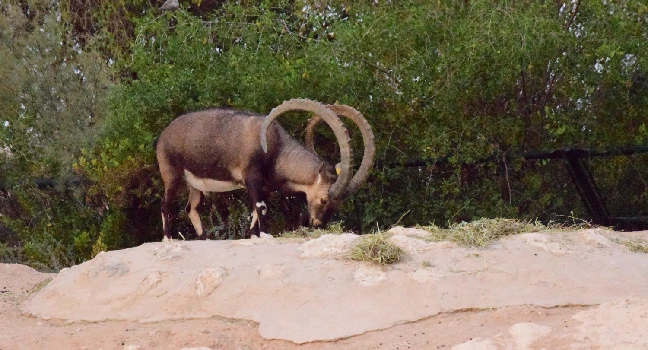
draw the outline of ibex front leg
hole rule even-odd
[[[252,215],[252,220],[250,228],[246,236],[249,234],[251,238],[252,233],[258,237],[267,232],[266,226],[267,206],[263,198],[262,188],[263,186],[263,179],[261,175],[258,171],[249,171],[245,178],[245,185],[248,190],[249,196],[253,206]]]

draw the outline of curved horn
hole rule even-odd
[[[345,196],[353,195],[366,180],[372,167],[375,153],[375,138],[370,125],[359,111],[349,106],[343,105],[327,105],[328,108],[338,115],[346,117],[352,120],[358,127],[362,135],[364,146],[363,158],[360,167],[347,187],[345,192]],[[316,126],[321,120],[317,114],[310,119],[306,127],[305,136],[306,147],[315,153],[314,144],[314,130]]]
[[[314,137],[315,127],[320,123],[321,119],[318,115],[314,115],[311,119],[309,119],[308,123],[305,129],[305,144],[306,148],[314,153],[316,153],[314,147]]]
[[[332,129],[340,146],[341,164],[340,173],[337,180],[331,187],[328,194],[334,199],[340,199],[344,195],[346,187],[351,177],[351,171],[350,167],[351,159],[351,148],[349,142],[350,140],[348,132],[339,118],[329,109],[321,103],[305,99],[291,99],[274,108],[264,120],[261,126],[260,137],[261,146],[266,153],[268,149],[267,138],[268,127],[272,121],[282,114],[289,111],[298,110],[310,112],[323,118]]]

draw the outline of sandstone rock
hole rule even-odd
[[[648,349],[648,298],[630,298],[616,300],[605,303],[594,309],[581,312],[572,317],[582,323],[572,335],[581,349],[592,348],[612,349],[621,345],[625,349]]]
[[[525,238],[527,244],[534,246],[539,247],[549,252],[556,254],[560,254],[571,253],[564,245],[559,242],[552,240],[552,236],[548,234],[542,233],[529,233],[521,236]],[[557,235],[553,235],[554,237]]]
[[[214,289],[220,285],[227,273],[225,269],[218,267],[210,268],[200,273],[197,278],[196,285],[196,296],[202,296],[206,294],[210,294]]]
[[[339,257],[344,257],[352,246],[352,243],[360,237],[354,234],[342,234],[338,235],[326,234],[318,238],[305,242],[299,249],[303,253],[299,256],[302,258],[316,258]]]
[[[601,231],[586,233],[579,232],[539,233],[509,236],[485,248],[471,248],[425,242],[414,235],[394,235],[396,242],[406,243],[411,252],[404,261],[385,267],[348,260],[346,256],[358,235],[326,235],[306,243],[269,239],[244,240],[250,245],[225,241],[199,241],[145,244],[139,247],[105,253],[92,260],[62,271],[45,287],[24,304],[25,312],[41,318],[54,318],[71,321],[133,320],[143,322],[177,319],[222,317],[258,322],[260,335],[268,339],[282,339],[300,343],[343,338],[455,310],[496,308],[521,305],[551,306],[604,304],[596,312],[588,310],[572,322],[582,322],[582,326],[570,333],[574,343],[591,341],[590,347],[627,342],[637,348],[648,347],[642,336],[648,328],[645,306],[648,294],[648,254],[632,253],[618,243],[604,247],[608,233]],[[546,326],[525,323],[516,325],[497,337],[474,340],[464,346],[510,348],[534,347],[534,342],[556,336],[557,328],[547,334]],[[648,231],[633,238],[648,238]],[[627,331],[615,329],[620,323]]]
[[[409,254],[415,254],[433,250],[437,248],[447,248],[456,247],[455,243],[449,242],[428,242],[422,239],[417,236],[402,235],[398,234],[399,235],[393,235],[390,239],[391,243],[399,247]]]
[[[612,241],[600,233],[598,229],[593,229],[595,230],[582,230],[581,235],[586,242],[590,242],[598,245],[604,247],[609,247],[613,244]]]
[[[615,300],[576,314],[572,317],[582,323],[575,329],[553,329],[549,327],[528,322],[516,324],[509,328],[507,332],[498,334],[490,338],[476,338],[453,347],[453,350],[486,349],[521,349],[552,348],[537,344],[560,344],[559,349],[648,349],[648,336],[645,332],[648,328],[648,299],[634,298]]]
[[[396,226],[388,230],[387,233],[395,235],[399,235],[420,238],[425,238],[431,236],[430,232],[427,231],[422,229],[414,228],[405,228],[401,226]]]
[[[371,265],[365,265],[363,264],[358,267],[354,273],[354,280],[362,286],[373,286],[379,283],[387,278],[385,274],[379,266]]]

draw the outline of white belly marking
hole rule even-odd
[[[185,178],[189,185],[203,192],[225,192],[244,188],[244,186],[235,182],[227,181],[220,181],[211,179],[203,178],[199,178],[187,170],[185,168],[184,172]]]

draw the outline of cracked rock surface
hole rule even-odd
[[[214,318],[236,320],[258,326],[259,344],[274,338],[315,349],[334,348],[346,343],[345,348],[366,348],[374,343],[357,343],[363,339],[376,339],[392,330],[402,335],[426,322],[431,323],[412,335],[424,342],[426,328],[428,335],[450,317],[456,323],[425,343],[403,338],[397,343],[384,339],[377,343],[427,346],[431,340],[448,339],[446,346],[461,349],[589,348],[596,347],[609,348],[621,343],[630,348],[648,348],[648,338],[641,329],[648,329],[648,254],[634,253],[613,239],[624,234],[597,229],[568,232],[545,232],[511,236],[499,240],[484,248],[469,248],[446,242],[427,242],[421,230],[393,228],[392,242],[408,252],[403,261],[390,266],[381,266],[348,260],[345,255],[357,239],[352,235],[326,236],[309,241],[263,238],[248,244],[226,241],[151,243],[134,248],[100,254],[95,259],[59,272],[47,285],[21,302],[20,307],[30,319],[45,322],[138,322],[145,325],[173,322],[214,322]],[[633,237],[648,239],[648,232],[632,233]],[[507,312],[511,315],[498,321],[491,318]],[[477,328],[461,328],[476,321]],[[280,348],[289,348],[286,342]]]

